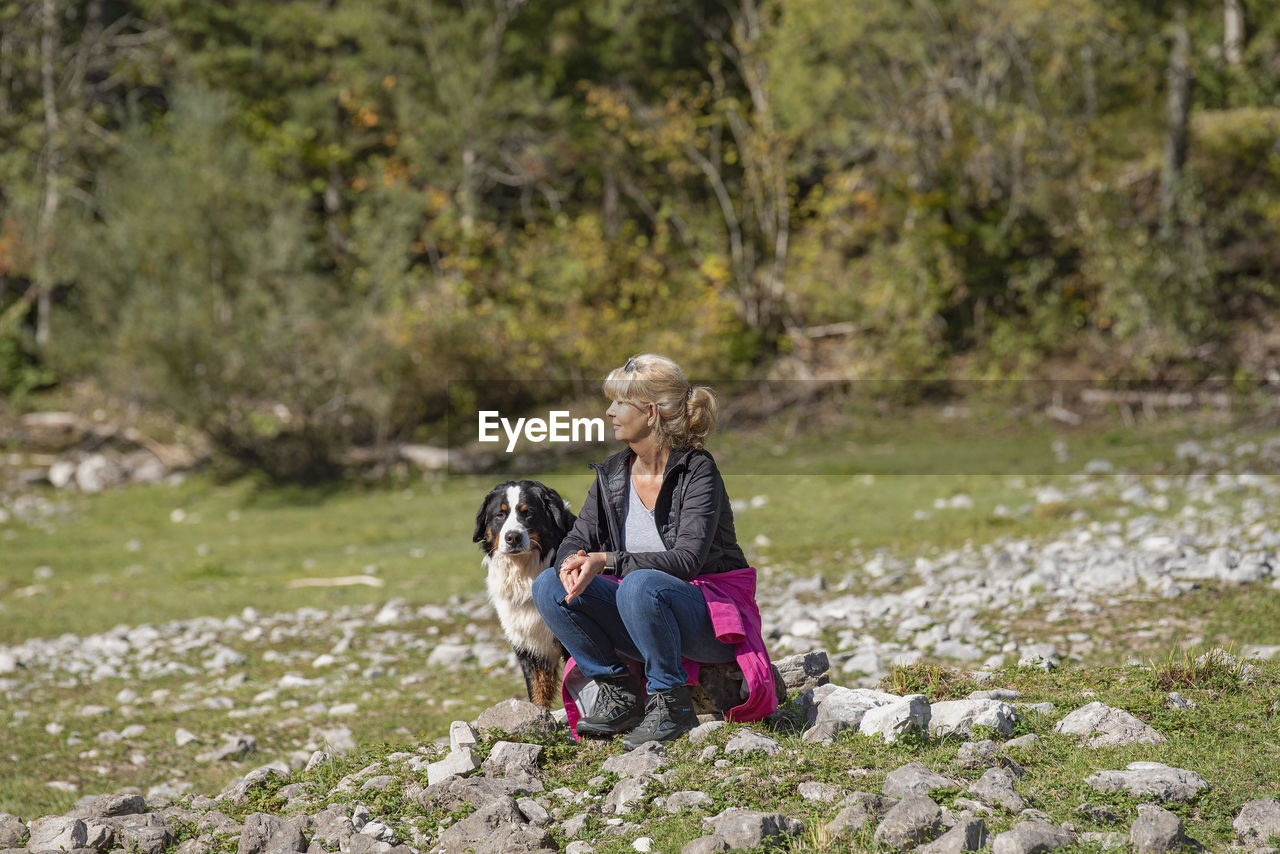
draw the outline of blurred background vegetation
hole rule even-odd
[[[550,395],[647,349],[672,354],[695,377],[1207,379],[1280,380],[1280,0],[713,0],[363,0],[24,0],[0,0],[0,396],[17,412],[41,393],[85,385],[204,432],[220,451],[280,476],[327,470],[346,447],[437,437],[451,404],[449,382],[529,377]]]

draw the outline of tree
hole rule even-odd
[[[1177,193],[1179,181],[1187,154],[1188,129],[1190,118],[1193,77],[1191,66],[1191,45],[1186,20],[1186,8],[1179,4],[1175,9],[1172,33],[1172,47],[1167,75],[1168,82],[1166,131],[1160,183],[1160,224],[1162,236],[1167,240],[1174,240]]]
[[[1241,64],[1245,39],[1244,0],[1224,0],[1224,25],[1223,52],[1228,65],[1236,68]]]

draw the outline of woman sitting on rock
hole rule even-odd
[[[760,720],[777,708],[771,666],[761,638],[759,612],[755,602],[755,574],[737,543],[729,499],[714,459],[702,446],[715,425],[718,404],[709,387],[691,387],[679,366],[665,357],[648,354],[635,357],[609,374],[604,384],[614,436],[628,446],[592,467],[597,473],[574,527],[560,547],[555,564],[534,581],[533,596],[540,614],[572,656],[565,683],[566,707],[578,734],[606,736],[632,731],[623,744],[630,750],[646,742],[674,740],[698,724],[688,684],[696,681],[699,664],[739,663],[749,692],[746,701],[726,712],[732,720]],[[592,712],[581,719],[569,678],[573,665],[596,686]],[[643,705],[631,667],[643,666],[649,700]]]

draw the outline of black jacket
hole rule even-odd
[[[599,463],[590,465],[597,473],[574,527],[559,547],[555,566],[580,549],[589,552],[613,551],[617,553],[617,575],[623,576],[636,569],[653,567],[687,581],[704,573],[716,573],[748,567],[745,555],[737,544],[732,511],[723,481],[711,453],[704,450],[671,450],[654,510],[654,521],[667,551],[634,553],[619,550],[627,500],[629,465],[634,454],[628,447]]]

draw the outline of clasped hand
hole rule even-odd
[[[558,573],[566,594],[564,602],[569,603],[583,592],[604,567],[606,557],[601,553],[588,553],[580,549],[576,554],[568,556],[561,564]]]

